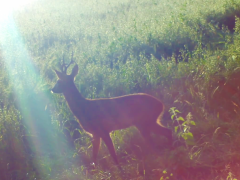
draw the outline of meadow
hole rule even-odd
[[[153,180],[157,179],[164,180],[235,180],[240,179],[240,125],[239,121],[240,113],[240,4],[238,0],[125,0],[119,1],[101,0],[38,0],[0,19],[0,172],[1,180],[101,180]],[[159,151],[150,150],[135,127],[113,132],[111,135],[123,172],[116,167],[103,142],[98,157],[99,164],[94,169],[92,163],[92,149],[91,138],[81,128],[68,108],[63,95],[50,93],[57,80],[54,69],[60,70],[59,64],[63,59],[70,63],[72,52],[74,61],[79,65],[79,72],[75,80],[75,84],[83,96],[90,99],[112,97],[141,92],[149,94],[160,99],[166,105],[162,123],[172,131],[174,137],[173,150],[165,147],[165,137],[153,136],[154,141],[159,148]]]

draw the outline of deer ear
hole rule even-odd
[[[77,64],[73,67],[71,75],[73,78],[78,74],[78,65]]]
[[[59,79],[64,79],[65,75],[64,77],[64,74],[56,70],[54,70],[57,75]]]

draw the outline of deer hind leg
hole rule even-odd
[[[119,164],[115,150],[115,149],[114,147],[110,136],[109,133],[103,133],[105,134],[101,136],[107,147],[109,151],[109,152],[113,159],[116,164],[119,165]]]
[[[137,128],[143,137],[147,144],[148,144],[152,147],[154,148],[154,143],[152,139],[150,133],[151,135],[151,133],[148,127],[146,126],[140,125],[136,125]]]
[[[165,136],[169,141],[169,143],[172,143],[172,134],[171,130],[156,123],[152,123],[150,126],[152,132],[159,135]]]
[[[93,134],[92,144],[93,146],[93,152],[92,150],[93,154],[93,161],[96,166],[97,163],[97,157],[99,149],[101,142],[101,138],[98,136]]]

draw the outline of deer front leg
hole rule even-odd
[[[97,157],[101,141],[101,138],[98,136],[93,134],[92,144],[93,146],[93,161],[96,166],[97,163]]]
[[[113,159],[116,164],[119,165],[119,164],[115,150],[115,149],[114,147],[110,136],[109,133],[105,133],[101,136],[107,147],[109,151],[109,152]]]

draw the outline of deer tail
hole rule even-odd
[[[158,124],[163,127],[165,126],[160,122],[162,121],[162,117],[164,113],[165,108],[163,104],[162,105],[162,109],[160,114],[157,119],[157,124]]]

